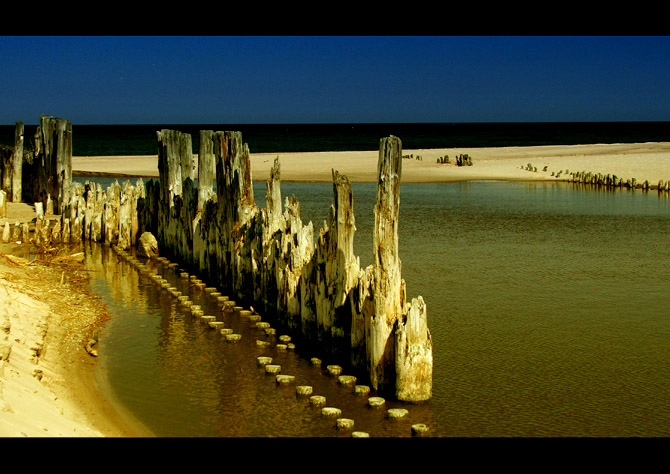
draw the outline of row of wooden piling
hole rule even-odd
[[[652,183],[648,180],[639,181],[635,178],[623,178],[611,173],[603,174],[603,173],[587,171],[571,171],[567,169],[555,172],[551,171],[551,177],[555,178],[561,181],[607,189],[624,189],[649,191],[656,190],[660,194],[670,194],[670,179],[666,181],[661,179],[656,183]],[[537,172],[537,167],[529,163],[525,166],[520,168],[533,172]],[[541,170],[548,173],[548,165]]]
[[[656,184],[648,182],[650,180],[639,181],[635,178],[624,179],[613,174],[606,174],[583,171],[570,173],[566,181],[579,184],[584,184],[611,189],[627,189],[634,190],[636,189],[646,191],[657,190],[659,194],[664,193],[670,193],[670,181],[659,180]]]
[[[245,308],[197,277],[180,268],[179,264],[171,262],[165,257],[154,257],[155,265],[149,265],[149,259],[135,257],[132,253],[117,246],[111,247],[119,258],[133,266],[136,271],[150,279],[159,287],[170,294],[182,311],[198,319],[223,336],[228,342],[235,343],[241,341],[241,334],[233,333],[233,329],[224,327],[224,321],[218,321],[216,316],[205,314],[201,305],[196,304],[161,274],[159,266],[175,273],[177,277],[196,287],[220,307],[222,312],[236,313],[270,338],[276,339],[275,348],[280,351],[295,351],[295,345],[288,335],[276,335],[276,329],[271,327],[252,307]],[[296,384],[296,396],[308,398],[310,406],[319,409],[323,418],[334,418],[337,431],[350,431],[352,437],[369,437],[369,433],[354,430],[354,420],[344,417],[341,409],[327,405],[325,396],[313,394],[313,386]],[[385,398],[370,395],[370,386],[357,384],[357,378],[352,375],[342,374],[342,367],[335,364],[326,365],[327,376],[336,377],[341,387],[350,388],[355,396],[368,396],[368,406],[377,409],[385,409]],[[266,375],[274,376],[276,383],[283,386],[297,383],[295,375],[281,374],[281,365],[274,363],[271,356],[257,356],[257,366],[263,368]],[[392,420],[405,419],[409,413],[406,408],[389,408],[387,412],[387,418]],[[411,436],[425,436],[429,434],[428,426],[420,423],[411,425]],[[321,367],[322,360],[314,356],[309,362],[316,367]],[[256,339],[256,346],[269,346],[271,342],[261,339]]]
[[[271,171],[264,210],[254,202],[249,151],[239,132],[201,131],[197,164],[194,157],[190,135],[173,130],[157,131],[159,179],[133,185],[126,181],[122,187],[116,182],[105,191],[98,185],[72,182],[72,125],[66,120],[43,115],[35,137],[35,154],[23,157],[22,177],[24,202],[41,202],[46,215],[61,216],[59,221],[37,218],[35,239],[72,243],[89,240],[128,249],[137,244],[138,236],[147,231],[155,235],[162,254],[178,259],[239,298],[258,306],[264,313],[275,315],[279,326],[287,328],[304,342],[318,346],[325,354],[368,374],[374,390],[393,391],[399,401],[422,402],[432,398],[432,341],[427,322],[427,306],[421,297],[408,299],[401,274],[397,238],[402,147],[399,137],[381,138],[378,168],[378,187],[373,236],[373,264],[363,269],[353,251],[354,222],[352,189],[348,179],[333,169],[333,200],[330,216],[318,232],[300,219],[300,205],[293,196],[282,205],[278,158]],[[17,125],[17,138],[23,135]]]
[[[286,198],[282,207],[279,158],[275,159],[267,185],[265,208],[259,208],[254,199],[249,151],[239,132],[218,132],[201,130],[197,165],[191,152],[191,135],[174,130],[157,131],[159,143],[158,163],[160,180],[155,187],[151,180],[146,185],[146,209],[154,209],[155,222],[145,228],[154,233],[163,253],[177,259],[236,296],[255,305],[275,318],[277,324],[308,345],[361,373],[366,372],[374,391],[393,392],[399,401],[422,402],[432,398],[432,342],[427,322],[427,307],[422,297],[408,299],[402,278],[397,238],[402,144],[396,136],[380,139],[379,174],[373,233],[373,264],[363,269],[353,250],[355,223],[351,184],[345,176],[333,169],[333,199],[329,216],[317,232],[312,222],[304,224],[300,216],[300,206],[295,196]],[[195,168],[198,172],[195,186]]]

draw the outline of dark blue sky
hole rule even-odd
[[[0,37],[1,90],[0,124],[12,125],[19,120],[35,125],[42,113],[67,119],[74,124],[293,123],[613,121],[670,121],[670,37],[400,37]]]

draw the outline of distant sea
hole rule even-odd
[[[380,138],[392,135],[401,137],[403,149],[454,148],[585,144],[608,143],[662,142],[670,141],[670,122],[542,122],[538,123],[408,123],[344,124],[254,124],[102,125],[83,125],[73,124],[73,156],[153,155],[157,153],[156,130],[173,129],[191,134],[194,151],[198,151],[200,130],[239,131],[253,153],[325,151],[357,151],[378,150]],[[15,125],[2,125],[0,129],[0,144],[13,146]],[[25,136],[33,137],[38,125],[25,125]],[[32,148],[32,137],[26,141],[28,147]]]

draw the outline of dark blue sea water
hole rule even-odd
[[[244,142],[248,144],[252,153],[323,151],[349,151],[378,150],[380,138],[392,135],[400,137],[405,149],[520,146],[613,143],[661,142],[670,140],[670,122],[608,122],[544,123],[392,123],[362,124],[187,124],[171,125],[167,124],[145,125],[73,125],[73,156],[149,155],[158,153],[156,132],[163,129],[173,129],[192,134],[194,152],[198,151],[200,130],[231,131],[241,131]],[[15,125],[0,126],[0,144],[13,146]],[[37,125],[25,125],[25,137],[34,136]],[[26,139],[26,146],[32,147],[32,140]]]

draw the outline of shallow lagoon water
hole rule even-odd
[[[562,183],[465,182],[436,184],[402,184],[400,207],[400,255],[409,298],[422,295],[428,306],[428,319],[434,346],[433,400],[423,405],[408,405],[387,400],[387,407],[407,407],[410,416],[404,420],[388,420],[384,410],[374,410],[324,371],[309,364],[309,354],[256,346],[257,330],[234,315],[225,316],[243,334],[240,343],[229,343],[177,306],[160,288],[102,246],[90,246],[88,263],[97,270],[91,283],[114,316],[101,336],[101,366],[120,401],[159,436],[308,437],[348,436],[295,393],[295,386],[280,386],[256,364],[256,356],[268,354],[282,365],[282,372],[296,375],[296,383],[309,385],[355,422],[355,430],[368,431],[372,437],[409,437],[411,423],[427,423],[433,436],[668,436],[670,432],[670,264],[670,199],[652,192],[599,190]],[[304,223],[312,220],[317,231],[327,217],[332,200],[332,185],[320,183],[282,183],[282,196],[297,195]],[[353,183],[357,232],[354,249],[364,266],[372,262],[371,226],[375,184]],[[265,183],[254,184],[256,203],[263,208]]]

